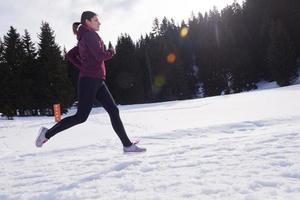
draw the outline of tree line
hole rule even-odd
[[[255,89],[258,82],[262,80],[269,81],[276,81],[279,86],[286,86],[292,84],[297,78],[300,65],[300,2],[296,0],[247,0],[241,5],[235,2],[219,11],[215,8],[204,14],[200,13],[194,14],[186,21],[176,24],[173,19],[163,18],[161,22],[156,18],[153,23],[153,28],[151,32],[142,36],[138,41],[134,42],[128,34],[122,34],[118,39],[116,46],[117,53],[114,58],[106,62],[107,70],[107,83],[118,104],[124,104],[145,103],[196,98],[235,93]],[[17,115],[23,116],[34,115],[53,115],[52,105],[60,102],[64,113],[76,102],[76,93],[78,74],[78,70],[63,58],[67,50],[62,51],[55,41],[54,32],[47,22],[42,22],[40,37],[37,50],[27,31],[22,36],[12,27],[0,42],[0,113],[10,118]]]

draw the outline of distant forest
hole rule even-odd
[[[116,47],[117,54],[110,60],[106,62],[107,74],[107,84],[118,104],[129,104],[146,103],[199,98],[218,95],[237,93],[254,89],[259,81],[276,81],[279,86],[286,86],[292,84],[297,79],[300,66],[300,0],[247,0],[241,5],[235,2],[220,11],[215,8],[206,13],[193,13],[189,19],[178,24],[172,19],[165,18],[161,21],[154,19],[152,32],[142,36],[135,43],[127,33],[119,36]],[[76,90],[79,71],[65,59],[66,50],[61,48],[55,41],[54,31],[47,22],[42,22],[38,46],[33,43],[27,29],[22,37],[12,25],[7,33],[0,41],[0,114],[11,120],[15,116],[53,115],[53,104],[60,103],[64,114],[77,100]]]

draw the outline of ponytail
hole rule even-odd
[[[77,35],[78,29],[81,24],[80,22],[74,22],[72,26],[73,33],[76,35]]]

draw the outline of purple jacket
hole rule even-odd
[[[80,25],[77,36],[78,41],[78,45],[72,48],[66,55],[66,59],[70,61],[74,65],[79,68],[80,72],[80,77],[87,77],[100,78],[105,81],[106,75],[106,70],[104,61],[111,59],[113,56],[113,52],[109,50],[104,50],[104,45],[102,40],[96,32],[90,29],[84,25]]]

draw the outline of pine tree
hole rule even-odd
[[[4,74],[1,87],[2,91],[3,103],[2,111],[0,111],[10,119],[17,114],[17,110],[22,100],[20,98],[21,84],[20,86],[19,81],[21,74],[21,70],[24,63],[24,55],[25,55],[20,36],[15,29],[11,26],[6,36],[4,36],[4,50],[3,54],[4,62],[3,70]]]
[[[298,57],[299,60],[300,58],[300,36],[299,38],[300,32],[300,26],[296,24],[298,24],[300,20],[300,1],[296,0],[289,0],[287,4],[286,5],[287,12],[287,16],[285,16],[287,20],[287,25],[286,25],[291,38],[293,40],[296,50]]]
[[[37,87],[35,91],[36,97],[39,101],[38,107],[42,110],[42,114],[52,115],[53,113],[52,108],[53,104],[60,103],[63,112],[66,112],[66,109],[71,106],[73,98],[74,91],[73,89],[67,73],[67,67],[64,62],[61,53],[59,46],[55,42],[54,31],[52,30],[47,22],[42,22],[41,31],[39,35],[39,40],[40,38],[38,53]]]
[[[296,79],[298,75],[297,73],[296,56],[296,52],[293,43],[290,38],[286,30],[280,21],[272,22],[270,33],[270,41],[267,58],[268,58],[268,67],[270,70],[272,77],[280,86],[284,86],[289,85]]]
[[[119,37],[116,48],[117,53],[118,52],[115,56],[113,61],[114,63],[114,70],[112,77],[110,77],[116,86],[114,89],[114,91],[117,97],[118,102],[124,104],[143,102],[145,97],[144,95],[143,78],[143,73],[144,75],[143,69],[139,64],[136,54],[136,48],[130,36],[126,34]]]
[[[175,63],[166,63],[166,68],[169,64],[169,71],[167,75],[167,81],[171,81],[166,85],[170,85],[171,97],[170,95],[169,100],[186,99],[191,97],[190,87],[189,89],[188,80],[190,79],[191,69],[190,56],[186,56],[183,52],[182,44],[184,43],[185,39],[180,37],[180,29],[174,24],[174,20],[171,19],[171,21],[166,21],[167,26],[165,35],[167,47],[167,53],[173,53],[176,57]],[[188,27],[183,21],[181,26]],[[191,55],[190,50],[186,49],[188,54]]]
[[[205,20],[205,28],[203,32],[202,44],[203,48],[199,56],[201,59],[201,77],[203,84],[203,88],[206,96],[210,96],[219,95],[225,90],[226,86],[224,67],[223,55],[221,51],[221,42],[222,38],[221,31],[221,17],[219,12],[215,7],[209,14]]]
[[[145,61],[144,65],[145,69],[145,89],[147,92],[146,96],[150,103],[151,102],[152,102],[154,99],[153,94],[153,78],[151,65],[150,60],[147,49],[145,51],[145,56],[144,54]]]
[[[4,109],[5,98],[4,97],[4,85],[5,87],[4,81],[5,71],[6,69],[4,57],[4,49],[5,51],[4,45],[1,38],[0,39],[0,88],[3,88],[0,91],[0,96],[3,98],[0,98],[0,118],[1,116],[1,115]]]
[[[247,46],[251,50],[253,55],[254,64],[257,65],[260,71],[260,77],[267,80],[271,79],[270,75],[267,70],[267,59],[266,57],[268,49],[269,39],[269,34],[271,27],[271,21],[274,20],[275,21],[280,20],[282,24],[285,28],[290,38],[293,42],[295,50],[299,58],[300,52],[300,26],[297,25],[300,19],[300,2],[297,0],[288,0],[284,1],[280,0],[248,0],[244,2],[243,11],[245,18],[245,23],[249,28],[252,40],[250,42]]]
[[[190,97],[194,97],[198,96],[199,91],[198,90],[200,80],[199,77],[199,72],[200,68],[198,64],[197,63],[197,55],[198,55],[197,51],[198,51],[200,46],[199,35],[201,34],[200,25],[201,17],[203,18],[201,14],[199,14],[199,18],[195,17],[197,16],[192,15],[192,19],[189,20],[188,25],[182,24],[181,27],[188,27],[188,34],[185,38],[181,38],[182,42],[181,43],[181,52],[183,61],[186,68],[187,79],[188,83],[188,94]]]
[[[151,36],[145,38],[145,44],[147,48],[148,61],[147,61],[151,69],[151,75],[152,79],[151,81],[153,84],[151,90],[152,88],[153,101],[159,101],[161,100],[159,96],[159,94],[166,82],[165,61],[167,54],[164,50],[163,40],[162,36],[158,35],[155,37]]]
[[[26,29],[24,35],[22,38],[22,44],[24,51],[23,65],[21,67],[21,71],[19,79],[20,87],[20,89],[19,96],[22,100],[19,105],[19,111],[20,115],[35,115],[37,112],[35,108],[35,105],[33,89],[35,87],[36,79],[36,74],[35,70],[36,66],[36,49],[27,30]]]
[[[259,57],[260,61],[259,62],[260,74],[261,79],[269,81],[271,81],[272,78],[270,72],[269,74],[268,66],[267,68],[268,62],[266,57],[268,50],[268,46],[270,42],[269,31],[270,33],[271,23],[271,18],[267,15],[266,15],[263,20],[260,31],[259,32],[259,40],[258,42],[259,48],[256,50],[259,51]]]
[[[138,42],[136,46],[136,50],[139,63],[139,64],[144,72],[142,80],[143,79],[144,80],[142,84],[143,84],[145,93],[144,96],[145,96],[145,100],[147,103],[152,102],[153,102],[154,98],[153,97],[153,80],[152,69],[150,60],[148,52],[149,46],[148,48],[148,43],[150,39],[148,35],[146,33],[145,40],[142,36],[141,38]]]
[[[235,92],[240,92],[246,90],[250,90],[256,88],[256,83],[259,79],[259,68],[254,61],[256,56],[253,53],[251,45],[257,41],[251,41],[251,34],[244,20],[243,11],[239,4],[234,3],[233,5],[226,7],[223,11],[222,28],[223,30],[222,36],[223,40],[222,46],[224,55],[224,59],[226,67],[224,71],[226,75],[225,80],[227,79],[226,76],[230,77],[230,84],[232,88],[228,89]]]
[[[156,37],[160,35],[159,26],[159,22],[158,18],[155,18],[153,22],[152,31],[150,34],[151,38],[152,38]]]
[[[0,39],[0,63],[3,63],[4,61],[4,53],[3,55],[4,51],[4,45],[1,38]]]

